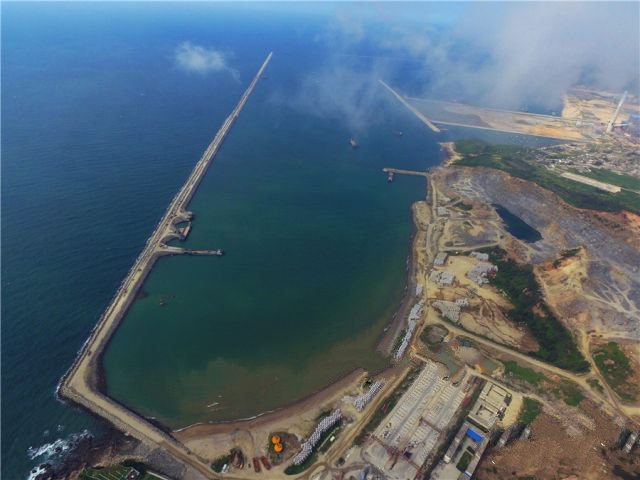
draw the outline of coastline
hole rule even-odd
[[[102,354],[137,295],[146,278],[160,256],[176,253],[167,248],[163,242],[172,237],[175,223],[191,216],[186,208],[208,168],[267,66],[272,56],[272,52],[267,56],[250,85],[241,97],[239,102],[218,131],[182,187],[174,197],[125,278],[107,307],[83,344],[70,368],[62,377],[56,389],[57,398],[83,407],[98,416],[105,419],[118,429],[144,442],[163,447],[184,463],[192,466],[207,476],[211,476],[211,472],[203,459],[196,459],[188,449],[152,422],[112,399],[103,391],[104,377],[100,366]]]
[[[206,155],[212,151],[211,144],[184,186],[174,199],[129,273],[81,349],[72,366],[63,377],[57,389],[58,397],[87,409],[93,414],[105,419],[118,429],[146,443],[162,447],[180,461],[197,469],[207,477],[218,478],[209,468],[208,460],[199,456],[181,441],[216,433],[229,432],[239,428],[257,428],[271,425],[302,412],[307,416],[318,410],[322,404],[354,387],[356,380],[377,376],[396,368],[395,362],[389,361],[386,366],[375,372],[367,372],[361,368],[356,368],[333,380],[308,395],[289,404],[270,411],[263,412],[250,418],[194,424],[174,430],[144,416],[107,395],[104,367],[101,360],[103,355],[120,323],[137,297],[145,279],[161,256],[170,255],[176,253],[168,250],[162,250],[158,244],[149,252],[154,240],[163,241],[168,233],[163,227],[169,226],[176,216],[189,214],[185,208],[197,186],[198,178],[193,182],[193,177]],[[386,328],[381,332],[375,348],[388,356],[406,320],[406,316],[417,300],[416,294],[418,249],[424,244],[425,230],[418,217],[418,203],[425,203],[423,198],[411,204],[413,226],[406,263],[406,285],[398,306],[390,321],[385,322]],[[189,194],[176,212],[175,208],[182,192],[190,186]],[[271,56],[270,54],[254,80],[258,79]],[[238,116],[236,111],[227,118],[232,122]],[[428,179],[425,183],[425,197],[429,196]],[[220,130],[212,143],[220,140]],[[209,161],[215,156],[216,146]]]

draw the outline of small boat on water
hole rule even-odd
[[[387,182],[390,183],[392,183],[394,178],[394,172],[388,172]]]
[[[402,131],[396,130],[392,130],[393,134],[400,137],[403,136],[404,133]]]
[[[354,149],[358,147],[358,143],[353,137],[349,139],[349,142],[352,148],[354,148]]]

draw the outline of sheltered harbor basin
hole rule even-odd
[[[269,79],[259,84],[188,208],[195,213],[192,232],[183,246],[196,249],[223,247],[227,254],[224,258],[171,257],[161,259],[146,280],[143,295],[135,302],[104,355],[107,394],[137,411],[175,428],[202,421],[216,421],[250,417],[291,403],[318,390],[357,367],[377,370],[388,361],[376,352],[376,343],[400,302],[406,282],[406,263],[412,229],[410,203],[425,197],[425,178],[399,178],[390,186],[380,169],[388,165],[420,171],[440,160],[439,147],[425,127],[391,98],[381,96],[382,117],[358,136],[358,150],[349,145],[348,125],[272,102],[293,73],[291,65],[275,56],[269,68]],[[406,132],[401,138],[393,134],[394,129]]]

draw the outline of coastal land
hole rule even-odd
[[[358,368],[311,395],[288,406],[245,420],[198,424],[172,431],[161,429],[99,392],[95,361],[108,337],[105,331],[99,344],[93,335],[72,370],[60,386],[61,395],[84,406],[146,444],[161,448],[185,467],[179,478],[313,478],[318,480],[372,474],[391,479],[420,478],[447,479],[480,471],[485,479],[512,473],[544,477],[556,472],[588,478],[614,478],[621,472],[631,475],[640,473],[640,462],[625,450],[628,442],[632,451],[640,421],[640,392],[635,388],[640,370],[637,360],[640,344],[637,266],[640,262],[640,250],[635,233],[640,222],[634,210],[634,178],[606,177],[621,188],[605,191],[551,170],[552,156],[547,150],[461,141],[441,143],[444,163],[428,172],[385,168],[389,188],[399,188],[395,175],[425,176],[428,196],[412,205],[414,233],[407,265],[407,285],[402,303],[377,346],[392,357],[389,368],[373,373]],[[525,461],[532,432],[541,451],[561,451],[559,440],[576,454],[570,458],[560,452],[549,462]],[[175,235],[171,218],[185,218],[184,203],[181,209],[164,218],[160,239]],[[402,102],[428,128],[432,121]],[[632,140],[617,138],[626,150],[635,148]],[[491,451],[486,450],[490,438],[501,439]],[[171,250],[158,244],[154,257]],[[578,451],[598,452],[586,457]]]

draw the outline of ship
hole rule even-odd
[[[392,133],[395,135],[400,137],[403,136],[404,133],[402,131],[396,130],[392,130]]]
[[[390,183],[392,183],[394,178],[394,172],[390,172],[392,171],[388,172],[387,182]]]
[[[350,138],[349,141],[350,144],[354,149],[358,147],[358,143],[357,142],[354,138]]]
[[[225,251],[222,249],[218,249],[213,251],[213,254],[217,256],[223,256],[225,255]]]

